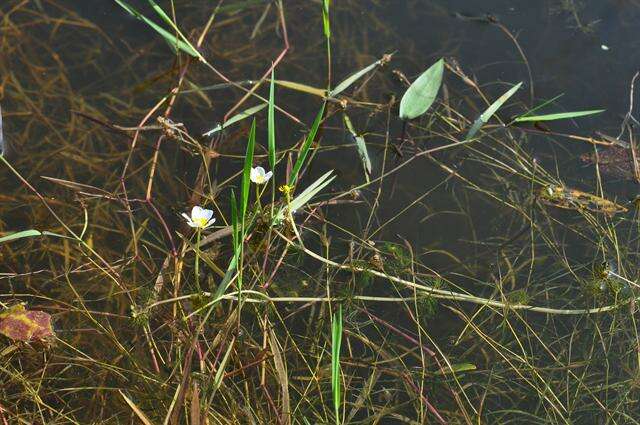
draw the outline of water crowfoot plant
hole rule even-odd
[[[250,176],[251,181],[256,184],[261,185],[266,184],[273,175],[273,171],[266,172],[264,168],[260,166],[251,169]]]
[[[191,215],[190,216],[183,212],[182,215],[186,220],[188,225],[199,230],[203,230],[206,229],[215,223],[216,219],[211,217],[213,217],[213,211],[211,210],[205,209],[199,206],[194,206],[191,211]]]

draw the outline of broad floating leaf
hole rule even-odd
[[[0,333],[13,340],[26,342],[33,341],[40,341],[54,336],[51,320],[51,316],[47,313],[40,311],[36,311],[26,310],[23,304],[17,304],[0,313]]]
[[[266,107],[268,103],[265,103],[249,108],[233,116],[227,120],[224,124],[220,124],[215,127],[207,132],[202,135],[204,136],[208,136],[223,129],[228,127],[233,124],[246,118],[260,111]]]
[[[440,59],[415,80],[407,90],[401,100],[400,104],[399,117],[403,120],[411,120],[425,113],[433,103],[437,95],[442,82],[442,78],[444,69],[444,60]]]
[[[469,131],[465,139],[466,140],[470,140],[484,124],[488,122],[489,120],[502,105],[520,88],[523,83],[521,82],[514,86],[506,92],[495,101],[476,119]]]
[[[579,111],[560,113],[540,115],[528,115],[520,116],[514,119],[514,122],[523,122],[546,121],[568,119],[585,116],[597,114],[601,113],[605,111],[604,109],[599,109],[597,110],[593,110]]]

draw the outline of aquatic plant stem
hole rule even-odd
[[[198,292],[201,292],[201,287],[199,283],[199,269],[200,251],[201,233],[201,229],[198,228],[196,231],[196,239],[197,239],[195,251],[195,264],[194,269],[195,277],[195,281]]]

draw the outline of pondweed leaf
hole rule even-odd
[[[0,313],[0,333],[13,340],[27,342],[34,340],[44,340],[53,336],[54,334],[51,322],[51,316],[47,313],[40,311],[36,311],[26,310],[23,304],[17,304]]]
[[[411,120],[425,113],[433,103],[437,95],[442,82],[442,78],[444,69],[444,60],[440,59],[415,80],[407,90],[403,96],[400,103],[399,117],[403,120]]]
[[[528,115],[520,116],[514,119],[514,122],[524,122],[547,121],[568,119],[585,116],[592,115],[604,112],[604,109],[597,110],[593,110],[579,111],[560,113],[540,115]]]
[[[465,139],[465,140],[469,140],[474,137],[477,132],[494,114],[524,83],[521,82],[514,86],[506,92],[495,101],[476,119],[469,131]]]

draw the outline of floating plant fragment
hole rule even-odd
[[[0,313],[0,333],[13,340],[26,342],[33,341],[41,341],[53,337],[54,334],[51,322],[51,316],[47,313],[40,311],[30,310],[26,310],[23,304],[17,304]]]
[[[589,193],[556,185],[550,185],[540,189],[540,200],[545,204],[565,209],[580,210],[586,210],[612,215],[619,213],[626,212],[627,208],[611,201]]]

